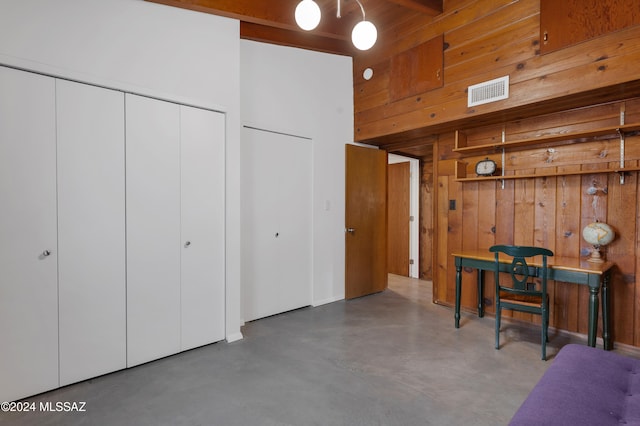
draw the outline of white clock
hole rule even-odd
[[[497,165],[495,161],[491,160],[488,157],[476,163],[475,171],[478,176],[490,176],[494,175],[497,169]]]

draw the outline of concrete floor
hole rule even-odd
[[[244,340],[232,343],[218,343],[29,398],[28,402],[86,402],[85,412],[56,413],[52,412],[0,413],[0,425],[240,425],[244,426],[307,425],[399,425],[505,425],[549,365],[558,348],[567,343],[567,339],[552,335],[548,350],[550,361],[540,361],[538,333],[505,323],[501,339],[502,350],[493,349],[493,317],[480,318],[463,312],[460,329],[454,329],[453,309],[432,304],[430,283],[390,275],[389,291],[349,301],[341,301],[314,308],[306,308],[249,323],[243,328]]]

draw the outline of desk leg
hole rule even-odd
[[[483,270],[478,268],[477,273],[477,292],[478,298],[477,302],[478,310],[478,316],[482,318],[484,315],[484,295],[483,274]]]
[[[604,275],[603,279],[602,288],[602,303],[603,325],[603,334],[604,350],[612,350],[610,331],[609,301],[609,287],[610,273],[608,270]],[[597,326],[597,320],[596,323]]]
[[[588,345],[594,347],[596,346],[596,337],[598,318],[598,287],[589,287],[590,294],[589,305],[589,314],[588,337]]]
[[[460,314],[461,287],[461,282],[462,278],[461,273],[462,266],[461,268],[460,260],[456,257],[456,283],[455,306],[455,328],[459,328]]]

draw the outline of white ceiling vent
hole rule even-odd
[[[468,107],[479,105],[492,102],[499,100],[506,99],[509,97],[509,75],[474,85],[468,87]]]

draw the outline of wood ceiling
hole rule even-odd
[[[308,32],[300,29],[294,21],[294,11],[300,0],[146,0],[153,2],[228,17],[240,20],[241,38],[338,54],[353,56],[358,52],[351,43],[351,30],[362,18],[360,7],[355,0],[341,0],[341,18],[337,18],[337,0],[315,0],[322,12],[321,24],[315,30]],[[393,28],[397,23],[417,14],[422,14],[426,17],[432,17],[442,13],[442,0],[361,0],[367,19],[375,24],[378,30],[379,38],[386,28]]]

